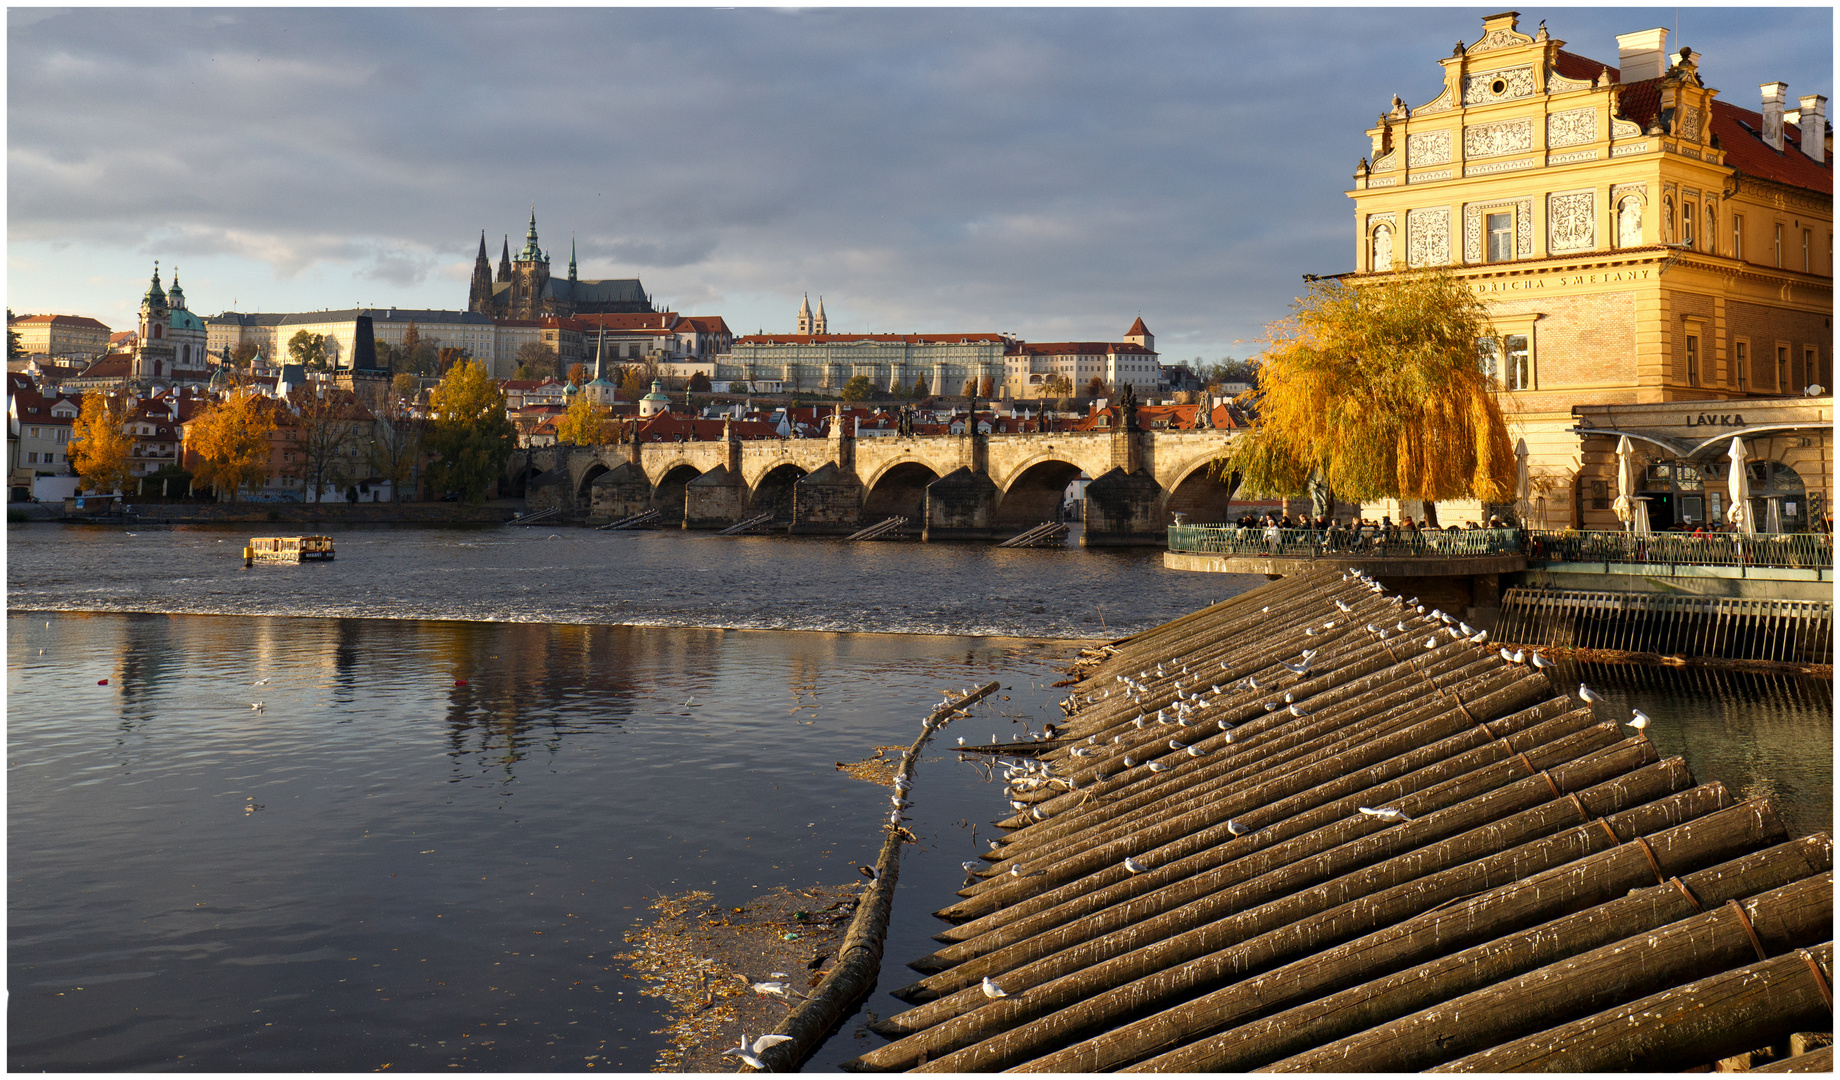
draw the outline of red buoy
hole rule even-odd
[[[459,680],[456,680],[454,684],[456,686],[467,686],[467,681],[463,679]]]
[[[109,684],[109,679],[105,678],[98,681],[98,685],[105,686]]]

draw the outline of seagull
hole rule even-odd
[[[1245,680],[1248,688],[1255,690],[1260,689],[1255,677],[1248,675]]]
[[[1578,698],[1586,704],[1607,703],[1607,699],[1581,682],[1578,688]]]
[[[269,683],[270,679],[266,677],[250,685],[253,687],[257,687],[265,685]]]
[[[1224,719],[1222,719],[1217,721],[1218,728],[1222,731],[1231,731],[1233,726],[1230,722]]]
[[[1278,707],[1278,703],[1274,701],[1265,703],[1265,709],[1269,712],[1275,711]]]
[[[874,881],[879,879],[879,873],[874,867],[866,865],[862,865],[858,867],[858,872],[868,879]]]
[[[1284,702],[1288,704],[1296,702],[1293,692],[1287,691],[1283,697]]]
[[[968,874],[974,874],[979,872],[984,868],[984,864],[976,860],[963,862],[961,865]]]
[[[1434,636],[1425,640],[1424,647],[1428,649],[1435,649],[1437,646],[1437,640]]]
[[[1288,712],[1295,717],[1302,718],[1310,715],[1298,706],[1294,704],[1289,707]]]
[[[1465,622],[1458,621],[1457,626],[1462,636],[1469,636],[1474,634],[1477,630]]]
[[[1513,656],[1505,646],[1498,650],[1501,659],[1506,662],[1514,662]]]
[[[1021,863],[1012,864],[1009,872],[1011,876],[1019,878],[1025,876]]]
[[[1644,729],[1649,725],[1650,719],[1647,714],[1638,709],[1632,709],[1633,720],[1625,723],[1636,730]]]
[[[1124,759],[1124,763],[1127,768],[1134,767],[1139,763],[1138,761],[1129,755],[1125,755]]]
[[[1159,773],[1166,770],[1169,767],[1159,762],[1153,761],[1148,763],[1149,770],[1153,773]]]
[[[982,991],[987,998],[996,999],[1009,996],[1008,992],[1003,989],[987,975],[982,980],[981,987]]]
[[[1536,651],[1531,656],[1529,661],[1536,670],[1543,670],[1551,665],[1549,661]]]
[[[1517,649],[1509,659],[1516,664],[1524,664],[1526,659],[1526,655],[1525,651],[1521,649]]]
[[[1170,749],[1180,750],[1185,748],[1185,745],[1178,739],[1173,738],[1168,741]]]
[[[1189,755],[1193,757],[1198,757],[1210,752],[1210,751],[1203,749],[1197,744],[1188,746],[1186,750]]]
[[[250,706],[254,711],[261,712],[265,711],[265,702],[252,702]]]
[[[1486,629],[1477,632],[1472,636],[1467,639],[1470,643],[1481,645],[1488,639],[1488,632]]]
[[[1235,819],[1229,819],[1227,823],[1227,828],[1231,835],[1236,836],[1241,836],[1251,831],[1250,827],[1241,823]]]
[[[761,1036],[750,1044],[744,1031],[738,1046],[724,1050],[721,1056],[736,1056],[748,1065],[758,1070],[767,1071],[767,1067],[757,1056],[768,1047],[782,1042],[793,1041],[791,1036],[770,1034]]]
[[[965,738],[961,736],[957,738],[957,745],[963,746],[966,742]]]
[[[1130,873],[1135,874],[1144,872],[1150,869],[1147,865],[1139,862],[1132,857],[1128,856],[1124,860],[1123,865]]]
[[[782,997],[786,996],[786,984],[776,981],[750,983],[751,987],[756,993],[777,995]]]
[[[1361,806],[1356,809],[1363,815],[1378,818],[1385,821],[1397,821],[1407,819],[1407,815],[1401,811],[1390,807],[1372,808]]]

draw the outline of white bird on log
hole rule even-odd
[[[736,1056],[748,1065],[758,1070],[767,1071],[768,1067],[757,1056],[767,1048],[782,1042],[794,1041],[791,1036],[771,1034],[759,1037],[750,1044],[744,1031],[738,1046],[723,1051],[721,1056]]]
[[[1283,696],[1284,702],[1288,704],[1295,702],[1294,692],[1287,691]]]
[[[1459,621],[1457,625],[1459,630],[1462,635],[1467,636],[1474,634],[1476,630],[1465,622]]]
[[[1471,643],[1479,645],[1485,643],[1490,633],[1485,629],[1478,632],[1466,639]]]
[[[1039,806],[1030,811],[1030,816],[1036,821],[1044,821],[1048,816]]]
[[[1134,767],[1140,763],[1130,755],[1126,755],[1123,760],[1125,765],[1127,768]]]
[[[1152,761],[1148,763],[1149,770],[1153,773],[1159,773],[1166,770],[1169,767],[1157,761]]]
[[[1362,815],[1378,818],[1385,821],[1393,821],[1406,820],[1408,815],[1397,809],[1388,807],[1378,808],[1363,807],[1356,807]]]
[[[1405,622],[1400,621],[1396,623],[1396,628],[1397,632],[1404,633],[1409,632],[1409,628]]]
[[[1233,726],[1230,722],[1224,719],[1222,719],[1217,721],[1218,728],[1223,732],[1232,730]]]
[[[1306,717],[1310,714],[1301,709],[1300,706],[1294,704],[1289,707],[1288,712],[1295,717],[1302,718]]]
[[[1632,713],[1633,719],[1626,724],[1637,730],[1645,729],[1650,724],[1650,719],[1647,714],[1638,709],[1632,709]]]
[[[1607,703],[1607,699],[1581,682],[1579,685],[1577,695],[1581,701],[1587,704]]]
[[[1300,677],[1308,672],[1311,666],[1311,660],[1307,658],[1299,663],[1285,662],[1281,662],[1283,666],[1294,674]]]
[[[1198,757],[1210,752],[1210,751],[1203,749],[1198,744],[1191,745],[1186,748],[1188,754],[1192,757]]]
[[[1536,651],[1530,656],[1529,661],[1536,670],[1543,670],[1551,665],[1549,661]]]
[[[1027,809],[1028,804],[1024,802],[1013,800],[1011,800],[1011,805],[1014,810],[1021,811]]]
[[[1249,689],[1256,690],[1260,688],[1255,677],[1248,675],[1245,681]]]
[[[982,980],[981,987],[982,991],[987,998],[996,999],[1009,996],[1008,992],[1003,989],[987,975]]]
[[[972,874],[978,873],[985,868],[984,864],[976,860],[972,860],[961,863],[961,866],[967,873]]]
[[[1524,664],[1526,660],[1526,652],[1522,649],[1517,649],[1510,658],[1511,662],[1518,664]]]
[[[1428,649],[1435,649],[1437,646],[1437,640],[1434,636],[1425,640],[1424,647]]]
[[[1266,702],[1264,708],[1269,712],[1275,711],[1279,706],[1278,702]]]
[[[768,994],[784,997],[786,996],[786,984],[776,981],[767,981],[751,983],[751,987],[755,992],[763,995]]]
[[[1139,716],[1133,720],[1133,726],[1138,729],[1142,729],[1146,725],[1147,719],[1143,716]]]
[[[1009,872],[1010,876],[1020,878],[1026,876],[1021,863],[1017,863],[1012,865]]]
[[[1186,746],[1178,739],[1173,738],[1168,741],[1169,748],[1177,750],[1182,749]]]
[[[1505,646],[1498,649],[1500,658],[1506,662],[1513,662],[1513,655]]]
[[[1353,610],[1352,606],[1339,599],[1335,599],[1333,604],[1340,610],[1345,613],[1351,612]]]
[[[1251,827],[1240,822],[1236,819],[1230,819],[1226,822],[1229,833],[1234,836],[1242,836],[1253,831]]]
[[[1318,631],[1314,628],[1306,628],[1304,632],[1306,636],[1315,636]]]
[[[1151,868],[1146,865],[1139,862],[1133,857],[1127,856],[1122,864],[1130,873],[1135,874],[1145,872]]]

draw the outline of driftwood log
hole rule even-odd
[[[898,805],[885,830],[885,838],[875,864],[876,876],[866,888],[830,971],[811,993],[772,1033],[787,1036],[793,1041],[773,1044],[757,1056],[774,1071],[793,1071],[803,1064],[872,989],[877,978],[898,878],[901,847],[908,833],[900,825]],[[922,733],[902,755],[895,776],[911,779],[920,752],[935,733],[965,707],[994,693],[1001,685],[994,680],[934,710],[922,723]]]

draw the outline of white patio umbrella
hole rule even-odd
[[[1756,525],[1749,498],[1745,450],[1740,437],[1733,437],[1728,452],[1730,459],[1727,484],[1730,505],[1727,511],[1727,518],[1740,534],[1755,535]]]
[[[1515,514],[1518,522],[1524,529],[1531,514],[1531,485],[1529,467],[1529,453],[1524,437],[1517,440],[1515,451],[1516,463]]]

